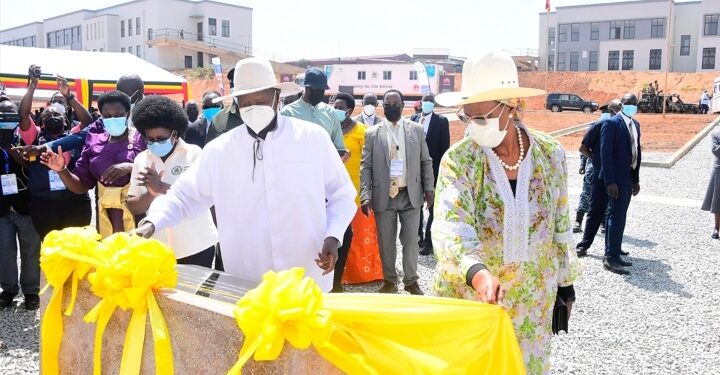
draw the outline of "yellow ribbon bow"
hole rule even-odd
[[[234,310],[235,319],[245,335],[245,341],[241,349],[238,360],[228,373],[234,375],[241,373],[241,368],[252,355],[255,361],[275,360],[281,353],[285,340],[298,349],[306,349],[312,344],[321,345],[328,339],[330,330],[328,323],[330,313],[322,308],[322,292],[312,279],[303,277],[304,269],[298,268],[278,272],[269,271],[263,275],[263,281],[257,288],[250,291],[238,302]]]
[[[168,247],[156,240],[149,240],[123,233],[117,233],[107,238],[102,242],[110,255],[108,261],[88,276],[93,292],[102,299],[83,319],[87,322],[97,322],[94,347],[94,374],[99,375],[101,371],[102,338],[106,326],[116,307],[126,310],[130,308],[133,312],[126,332],[120,368],[120,374],[140,374],[140,369],[144,342],[146,321],[149,312],[153,335],[156,371],[160,374],[173,374],[172,349],[168,330],[161,311],[154,296],[154,291],[163,288],[174,288],[177,281],[176,261],[173,253]]]
[[[77,292],[78,282],[94,267],[102,263],[103,253],[99,242],[100,236],[94,229],[87,227],[82,228],[68,228],[61,231],[52,231],[45,238],[42,245],[40,260],[40,266],[48,283],[43,289],[42,294],[50,285],[54,289],[42,318],[41,331],[41,365],[43,374],[55,375],[59,373],[59,353],[63,332],[62,304],[64,287],[68,278],[72,277],[71,296],[65,315],[70,316],[74,307]]]

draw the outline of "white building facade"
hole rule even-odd
[[[90,51],[131,53],[165,69],[172,70],[211,66],[211,58],[219,56],[225,65],[252,54],[252,8],[222,3],[209,0],[192,1],[188,0],[136,0],[97,10],[81,10],[9,29],[0,30],[0,44],[45,48],[55,48]]]
[[[672,0],[640,0],[610,3],[557,7],[556,12],[539,14],[539,42],[540,70],[561,71],[663,71],[669,66],[669,71],[680,72],[700,72],[720,70],[720,29],[719,25],[720,11],[720,0],[706,0],[679,2]]]

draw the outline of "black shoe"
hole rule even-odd
[[[573,233],[582,233],[581,223],[579,222],[575,222],[573,229]]]
[[[581,248],[577,248],[577,256],[580,258],[587,256],[587,249]]]
[[[713,231],[711,238],[714,239],[719,239],[720,237],[720,236],[717,230]]]
[[[628,256],[629,254],[629,252],[624,251],[620,250],[619,254],[623,256]]]
[[[632,266],[632,263],[624,260],[621,258],[620,257],[617,261],[617,263],[624,267],[628,267]]]
[[[610,261],[612,260],[605,259],[603,262],[603,267],[607,270],[614,273],[624,275],[629,275],[630,273],[629,271],[625,269],[622,265],[615,261]]]
[[[14,299],[17,294],[18,293],[12,293],[4,291],[3,290],[0,294],[0,309],[3,309],[11,307]]]
[[[433,255],[434,251],[433,246],[430,244],[426,244],[419,253],[421,255],[426,256]]]
[[[385,281],[383,285],[377,292],[378,293],[385,293],[389,294],[398,293],[398,288],[397,284]]]
[[[418,241],[418,247],[421,249],[423,249],[425,245],[425,241],[421,239],[421,240]]]
[[[417,282],[414,283],[408,286],[405,286],[404,289],[408,292],[413,295],[424,295],[423,291],[422,291]]]
[[[36,294],[28,294],[24,295],[24,308],[27,310],[36,310],[39,308],[40,304],[40,300],[38,295]]]
[[[341,286],[337,286],[332,288],[330,292],[331,293],[344,293],[344,289],[342,285]]]

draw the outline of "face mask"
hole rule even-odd
[[[118,137],[124,134],[127,129],[127,123],[125,117],[117,117],[113,118],[104,118],[103,122],[105,129],[111,136]]]
[[[308,95],[308,99],[310,104],[314,106],[320,103],[324,97],[324,90],[309,90]]]
[[[335,115],[338,121],[341,122],[342,122],[347,118],[348,114],[346,111],[338,109],[335,109]]]
[[[256,105],[240,108],[239,111],[242,119],[245,124],[257,134],[269,125],[275,116],[275,108],[274,110],[275,99],[272,106],[260,105]]]
[[[376,110],[376,108],[374,105],[368,104],[369,105],[365,105],[363,109],[364,109],[364,114],[369,117],[374,115]]]
[[[600,120],[606,120],[610,118],[611,118],[611,117],[610,113],[602,113],[600,117]]]
[[[468,136],[481,146],[494,148],[501,144],[507,133],[508,122],[503,130],[499,130],[499,125],[500,117],[502,114],[502,110],[500,114],[497,118],[486,118],[489,114],[485,116],[485,119],[471,120],[468,125]],[[489,113],[492,113],[497,107],[496,107]],[[503,104],[498,104],[499,106]]]
[[[384,105],[383,107],[386,118],[391,122],[395,122],[401,119],[402,107],[400,106],[388,106]]]
[[[423,101],[421,104],[423,113],[427,114],[431,113],[435,105],[435,103],[427,101]]]
[[[206,118],[208,122],[211,122],[213,119],[221,109],[222,108],[206,108],[208,109],[203,109],[203,116]]]
[[[55,102],[48,106],[54,108],[56,112],[63,114],[67,113],[66,112],[66,108],[61,104],[57,102]]]
[[[43,126],[45,131],[53,134],[57,134],[63,132],[65,123],[63,117],[51,117],[43,119]]]
[[[169,154],[172,150],[174,146],[173,142],[171,137],[163,141],[153,142],[148,142],[148,150],[160,158],[164,157]]]
[[[637,106],[635,105],[623,105],[623,114],[624,112],[627,116],[632,118],[637,112]]]

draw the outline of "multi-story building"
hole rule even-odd
[[[24,25],[0,31],[0,44],[45,48],[55,48],[90,51],[125,52],[133,54],[163,68],[173,70],[209,66],[212,57],[219,56],[225,65],[252,54],[252,8],[222,3],[210,0],[191,1],[187,0],[136,0],[97,10],[80,10]]]
[[[720,69],[720,62],[716,59],[720,51],[720,0],[705,0],[678,2],[671,0],[641,0],[623,2],[557,7],[556,12],[540,13],[539,42],[540,70],[563,71],[663,71],[669,66],[669,71],[680,72],[712,71]]]

